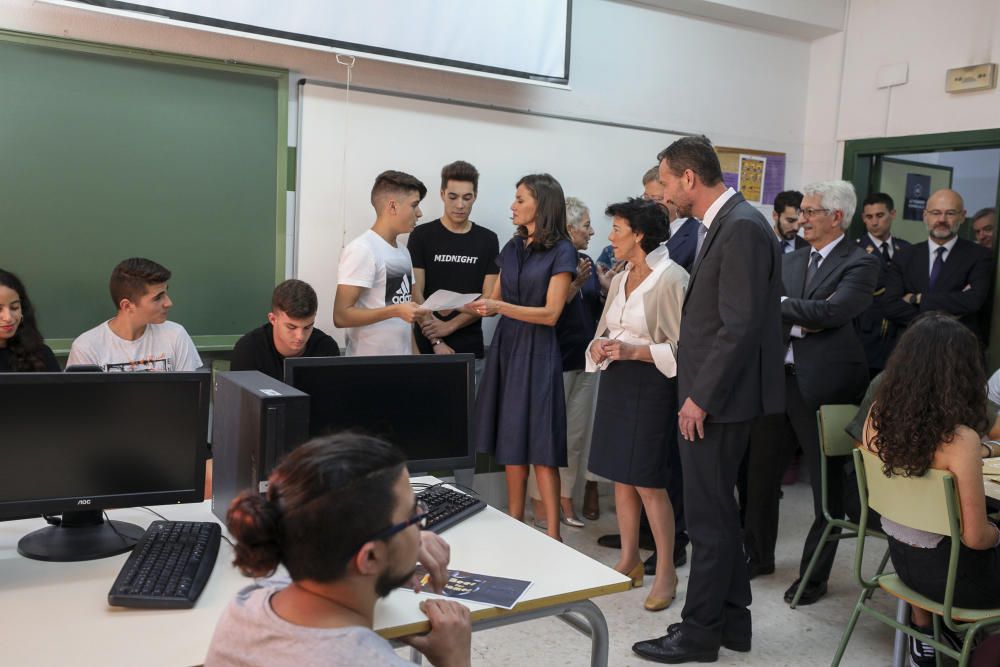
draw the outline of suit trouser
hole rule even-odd
[[[820,406],[811,404],[803,397],[794,374],[786,374],[786,411],[793,430],[802,448],[809,472],[814,508],[814,520],[806,537],[800,564],[800,577],[804,573],[821,538],[826,525],[822,509],[821,470],[821,453],[816,413]],[[832,517],[841,518],[845,516],[844,501],[846,463],[851,460],[847,455],[827,459],[828,506]],[[832,540],[824,546],[810,580],[815,583],[827,581],[833,566],[838,541]],[[831,534],[837,535],[842,531],[835,527]]]
[[[765,568],[773,567],[775,563],[775,549],[778,531],[781,486],[784,474],[798,445],[797,440],[786,413],[761,416],[754,421],[751,431],[749,449],[747,457],[747,493],[744,511],[744,537],[749,561]]]
[[[679,444],[684,480],[684,495],[688,534],[692,543],[691,565],[685,603],[682,614],[684,632],[697,644],[718,647],[724,630],[727,638],[749,638],[751,634],[751,620],[750,613],[751,593],[738,508],[734,493],[739,467],[747,447],[752,421],[733,423],[705,422],[704,428],[705,437],[692,443],[681,438]]]
[[[565,498],[572,498],[580,469],[584,469],[586,481],[600,481],[600,477],[591,473],[586,467],[589,456],[594,419],[598,380],[600,373],[588,373],[583,370],[563,371],[563,380],[567,419],[567,466],[559,468],[561,490],[560,495]],[[532,499],[540,500],[540,494],[534,474],[534,466],[529,468],[528,493]]]

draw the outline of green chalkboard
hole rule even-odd
[[[169,318],[184,325],[201,349],[226,349],[242,334],[260,324],[269,307],[272,287],[284,277],[287,138],[287,71],[225,63],[17,33],[0,31],[0,267],[20,274],[36,306],[43,334],[54,349],[67,349],[71,339],[115,313],[108,291],[108,278],[115,263],[129,256],[145,256],[161,263],[174,272],[169,288],[174,305]]]

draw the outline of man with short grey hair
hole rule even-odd
[[[868,384],[868,367],[864,350],[852,321],[870,305],[880,270],[880,261],[844,236],[858,201],[853,186],[845,181],[826,181],[805,186],[800,211],[803,236],[810,246],[783,256],[782,275],[786,297],[782,297],[781,310],[787,345],[785,356],[786,417],[806,457],[813,494],[814,520],[805,541],[798,578],[785,593],[785,601],[809,605],[824,596],[836,549],[836,541],[823,546],[809,580],[799,586],[825,529],[821,498],[821,453],[815,413],[822,404],[857,403]],[[792,452],[787,446],[784,451],[754,451],[757,457],[749,462],[748,497],[764,504],[748,510],[764,513],[776,523],[781,476]],[[827,462],[828,507],[835,518],[844,517],[845,468],[847,456]]]

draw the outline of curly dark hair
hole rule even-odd
[[[12,370],[22,372],[36,372],[45,371],[46,367],[42,352],[44,340],[38,328],[36,314],[32,303],[21,280],[13,273],[0,269],[0,285],[11,289],[18,295],[22,318],[14,336],[7,343],[12,355]]]
[[[954,441],[957,426],[966,425],[982,435],[988,428],[986,401],[986,375],[978,339],[970,330],[951,316],[940,312],[930,312],[916,319],[903,334],[888,361],[871,410],[871,422],[877,433],[868,444],[876,449],[886,475],[921,476],[928,470],[939,446]]]

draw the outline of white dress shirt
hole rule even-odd
[[[719,212],[729,199],[737,193],[731,186],[715,200],[706,211],[702,220],[702,223],[706,229],[710,229],[712,223]]]
[[[674,221],[669,223],[669,231],[670,237],[673,237],[686,222],[690,218],[686,217],[677,217]]]

